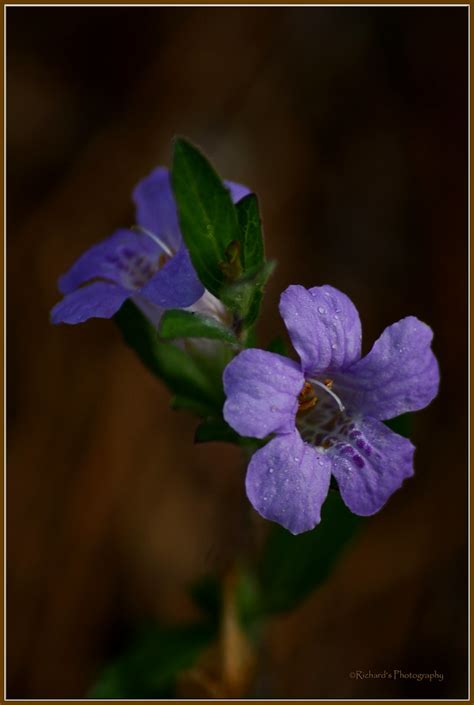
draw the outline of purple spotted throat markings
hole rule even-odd
[[[414,447],[410,441],[390,430],[383,422],[406,412],[422,409],[436,396],[439,384],[438,364],[431,348],[432,330],[412,315],[385,329],[368,354],[361,359],[361,325],[357,309],[346,295],[329,285],[308,289],[296,285],[288,288],[281,296],[280,311],[299,359],[299,363],[271,352],[255,349],[243,350],[227,367],[224,373],[224,387],[227,398],[224,408],[224,418],[241,435],[263,439],[273,437],[251,457],[246,476],[246,489],[250,502],[263,517],[278,522],[295,534],[310,530],[320,521],[321,507],[329,491],[331,475],[335,478],[343,501],[357,515],[375,514],[413,472]]]

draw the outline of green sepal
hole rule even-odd
[[[241,258],[243,269],[246,272],[261,268],[265,261],[264,252],[264,244],[258,202],[257,198],[255,194],[248,194],[235,205],[240,229],[241,247]]]
[[[263,298],[264,288],[268,280],[276,266],[276,261],[272,260],[263,263],[259,269],[253,270],[236,282],[228,285],[225,291],[225,295],[234,302],[234,307],[239,323],[240,331],[249,329],[257,320],[259,314],[261,302]]]
[[[202,338],[213,339],[231,343],[237,344],[237,339],[232,331],[214,318],[203,314],[177,309],[172,309],[165,312],[162,317],[159,329],[159,336],[166,340],[182,338]]]

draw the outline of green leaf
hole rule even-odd
[[[235,206],[237,213],[240,230],[241,244],[241,252],[242,264],[245,272],[254,269],[260,269],[264,262],[264,246],[258,202],[257,198],[255,194],[249,194],[239,201]]]
[[[172,627],[153,626],[139,630],[130,644],[116,662],[106,667],[94,686],[88,693],[87,698],[106,698],[110,699],[127,698],[133,699],[144,698],[156,699],[160,698],[173,697],[177,677],[179,673],[193,666],[202,651],[211,641],[214,636],[215,627],[201,624]]]
[[[385,422],[385,424],[395,432],[402,436],[409,438],[413,431],[413,424],[414,418],[413,414],[406,413]]]
[[[177,205],[181,230],[195,268],[201,281],[208,290],[224,301],[223,288],[228,281],[222,267],[229,263],[229,246],[240,241],[240,231],[236,212],[229,192],[209,162],[198,149],[184,139],[175,139],[172,169],[172,185]]]
[[[289,352],[287,344],[285,340],[281,336],[277,336],[271,340],[267,347],[267,350],[283,356],[289,356]]]
[[[262,557],[260,575],[263,609],[265,613],[274,613],[289,610],[296,606],[311,592],[321,585],[327,578],[343,550],[355,533],[362,520],[353,514],[346,508],[337,492],[330,491],[328,497],[323,506],[321,523],[311,531],[295,536],[279,525],[275,525],[270,534]]]
[[[212,418],[203,421],[196,429],[194,440],[195,443],[203,443],[216,441],[232,443],[240,445],[243,439],[226,423],[224,419],[220,418],[216,419]]]
[[[156,330],[136,306],[130,301],[126,301],[114,318],[122,333],[125,341],[138,355],[147,368],[156,376],[163,380],[170,390],[180,398],[191,400],[206,408],[208,413],[220,411],[224,398],[222,387],[215,385],[199,364],[190,354],[170,343],[161,341]]]
[[[181,229],[195,268],[202,284],[234,312],[241,331],[246,330],[257,320],[264,287],[274,267],[274,263],[265,263],[263,239],[257,197],[253,194],[246,196],[234,206],[229,192],[211,165],[198,149],[183,139],[176,139],[174,149],[172,172],[172,184],[177,205]]]
[[[189,338],[201,338],[214,339],[236,344],[237,340],[232,331],[214,318],[201,314],[178,309],[173,309],[165,312],[161,320],[159,331],[160,337],[164,339]]]

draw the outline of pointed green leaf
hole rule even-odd
[[[322,519],[320,524],[311,531],[295,536],[279,525],[275,525],[270,534],[262,557],[260,575],[262,590],[262,598],[263,608],[266,613],[274,613],[289,610],[296,606],[311,592],[321,585],[327,578],[344,549],[356,532],[363,520],[349,511],[342,501],[338,492],[330,491],[322,509]]]
[[[189,338],[203,338],[219,340],[230,343],[237,343],[237,339],[232,331],[214,318],[201,314],[178,309],[173,309],[165,312],[161,320],[159,331],[160,337],[164,339]]]
[[[178,210],[180,225],[184,240],[189,250],[193,264],[203,285],[217,297],[221,298],[223,294],[222,290],[227,280],[222,268],[228,261],[230,244],[240,241],[240,232],[236,212],[229,192],[209,162],[198,149],[184,139],[175,139],[172,169],[172,184]]]

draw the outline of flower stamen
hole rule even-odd
[[[316,396],[313,388],[310,382],[305,381],[303,387],[298,396],[299,407],[297,413],[301,413],[307,411],[315,406],[318,401],[318,397]]]
[[[150,231],[142,226],[138,225],[135,225],[131,228],[136,231],[146,235],[151,238],[154,242],[160,246],[165,254],[169,257],[173,257],[174,253],[167,243],[166,243],[160,238]]]
[[[344,412],[345,408],[339,397],[332,391],[333,380],[329,379],[325,379],[324,382],[319,382],[321,381],[311,378],[310,378],[308,382],[305,382],[305,385],[309,383],[312,385],[316,385],[320,387],[324,390],[335,400],[338,405],[340,411]]]

